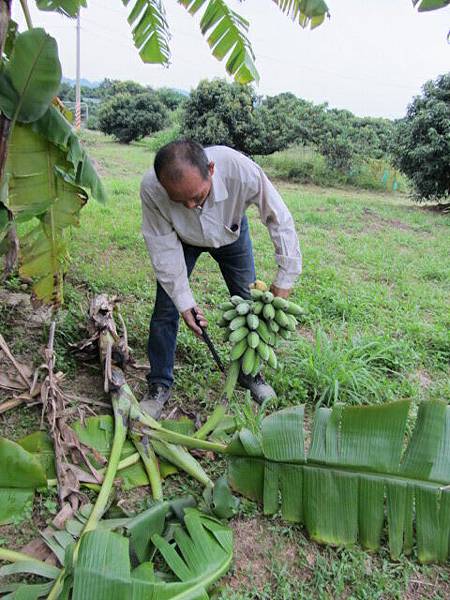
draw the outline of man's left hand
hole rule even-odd
[[[280,297],[286,299],[287,299],[289,295],[291,290],[290,289],[286,289],[280,288],[272,284],[270,287],[270,291],[275,295],[273,296]]]

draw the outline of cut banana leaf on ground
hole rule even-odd
[[[363,547],[374,550],[380,547],[383,529],[386,522],[390,555],[396,559],[402,552],[409,553],[415,542],[420,562],[445,561],[449,558],[450,522],[450,407],[443,401],[429,401],[420,404],[413,432],[405,449],[407,425],[411,404],[408,400],[383,405],[355,407],[337,405],[332,409],[320,408],[316,411],[309,453],[305,454],[303,426],[303,406],[288,408],[272,414],[263,420],[260,435],[251,437],[249,431],[242,430],[230,445],[229,480],[235,490],[252,499],[263,503],[264,511],[268,515],[280,512],[285,519],[304,524],[312,538],[319,542],[340,545],[352,544],[359,541]]]
[[[163,502],[132,518],[101,521],[98,528],[82,535],[76,559],[72,550],[74,537],[66,531],[60,532],[59,542],[54,538],[51,545],[61,542],[57,553],[64,563],[66,576],[55,598],[68,598],[72,589],[72,600],[100,599],[100,598],[169,600],[173,597],[182,600],[207,599],[210,586],[226,572],[231,564],[233,551],[233,531],[221,522],[190,507],[183,500],[182,521],[172,521],[181,504]],[[32,586],[20,583],[6,584],[1,591],[11,591],[11,598],[30,598],[47,597],[55,578],[61,575],[60,569],[18,553],[0,549],[0,559],[13,563],[0,569],[0,575],[34,573],[51,581]],[[75,521],[79,520],[82,526],[88,515],[78,513]],[[157,564],[160,571],[156,571],[151,560]],[[127,535],[122,535],[117,531],[124,531]],[[71,528],[73,524],[68,523],[66,527]]]
[[[132,570],[130,563],[128,539],[115,533],[101,530],[88,533],[83,537],[74,574],[73,600],[84,600],[88,598],[128,598],[134,600],[149,598],[155,600],[175,598],[184,599],[208,598],[207,589],[228,570],[232,559],[232,532],[228,527],[194,509],[187,509],[185,513],[185,527],[179,525],[173,528],[173,540],[171,544],[159,534],[153,534],[150,539],[156,547],[166,566],[174,577],[173,581],[165,581],[154,571],[152,562],[144,562]]]
[[[0,438],[0,525],[15,522],[23,519],[27,511],[32,505],[35,488],[47,486],[47,478],[43,467],[37,458],[18,444],[5,438]]]

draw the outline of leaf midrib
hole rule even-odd
[[[383,480],[402,481],[413,484],[419,484],[430,487],[434,489],[439,489],[449,487],[450,481],[446,482],[409,477],[399,474],[382,473],[369,470],[365,471],[360,468],[356,467],[339,464],[324,463],[312,461],[306,462],[276,461],[262,457],[240,456],[235,456],[230,458],[250,459],[257,460],[264,463],[267,462],[278,465],[284,465],[300,467],[307,469],[321,469],[325,471],[335,471],[345,473],[351,473],[378,480]]]

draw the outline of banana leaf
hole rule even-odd
[[[313,29],[323,23],[326,16],[329,15],[327,4],[322,0],[273,0],[283,12],[289,15],[293,21],[297,21],[301,27],[305,27],[309,26]]]
[[[61,66],[59,60],[56,40],[49,35],[41,28],[36,28],[17,35],[11,54],[10,59],[0,73],[0,109],[9,120],[29,123],[38,119],[45,113],[52,99],[57,93],[61,79]]]
[[[38,299],[57,306],[63,302],[63,278],[69,258],[65,238],[65,232],[69,226],[78,226],[80,211],[89,198],[84,188],[90,188],[95,198],[104,199],[103,188],[93,167],[80,145],[69,124],[53,105],[42,117],[31,125],[16,125],[12,132],[6,166],[7,190],[2,199],[18,224],[37,217],[36,226],[24,234],[20,241],[20,273],[35,280],[33,291]]]
[[[311,537],[318,542],[339,545],[352,544],[359,541],[363,547],[373,550],[380,548],[385,524],[392,558],[411,551],[415,541],[420,562],[445,561],[449,558],[450,526],[450,407],[440,400],[420,403],[414,429],[408,441],[406,435],[411,402],[399,401],[383,405],[355,407],[336,405],[331,409],[319,408],[315,414],[309,453],[304,452],[303,407],[289,408],[270,415],[263,420],[260,434],[259,447],[246,431],[242,431],[229,447],[229,479],[232,487],[246,496],[263,504],[265,514],[275,514],[280,510],[284,519],[304,524]]]
[[[412,0],[414,6],[418,6],[418,11],[421,12],[430,11],[442,8],[450,4],[450,0]]]
[[[40,463],[45,473],[47,479],[56,479],[55,458],[53,444],[48,434],[43,431],[36,431],[17,441],[18,444],[28,452],[34,455]]]
[[[215,58],[222,60],[227,56],[226,70],[239,83],[243,84],[259,80],[259,76],[254,63],[255,57],[249,41],[246,35],[249,25],[248,21],[230,8],[224,0],[177,0],[194,16],[201,8],[206,8],[200,20],[200,27],[203,35],[208,34],[207,41]]]
[[[128,22],[133,28],[133,37],[134,43],[139,52],[143,62],[169,65],[170,54],[169,43],[170,35],[163,3],[159,0],[134,0],[134,5],[128,17]],[[128,6],[131,0],[122,0],[123,6]]]
[[[23,519],[28,509],[32,507],[35,488],[46,486],[47,482],[45,473],[40,463],[34,455],[24,449],[18,444],[5,438],[0,438],[0,524],[11,523]]]
[[[228,570],[232,560],[233,548],[233,534],[229,527],[189,506],[191,499],[182,499],[177,503],[163,502],[132,518],[100,521],[98,528],[82,535],[76,561],[74,560],[73,541],[76,535],[69,535],[67,530],[74,525],[67,522],[65,531],[55,531],[49,542],[48,535],[44,538],[52,550],[56,547],[59,560],[64,563],[66,575],[61,597],[68,597],[73,584],[72,600],[77,600],[89,598],[101,599],[164,600],[174,598],[181,600],[208,599],[207,589]],[[61,574],[61,569],[42,562],[25,555],[0,548],[0,560],[13,562],[0,568],[0,575],[27,573],[34,573],[48,579],[54,579]],[[46,594],[49,588],[48,584],[39,584],[34,589],[21,583],[4,585],[2,591],[11,591],[11,598],[36,598]],[[83,528],[91,507],[84,507],[85,515],[79,511],[71,521],[79,520]],[[163,573],[155,573],[150,557],[164,569]],[[180,520],[176,522],[166,519],[178,512],[182,505]],[[121,535],[111,529],[125,530],[128,535]],[[134,558],[142,562],[132,569]]]
[[[43,11],[54,11],[69,17],[76,17],[81,7],[85,8],[87,4],[86,0],[36,0],[36,4],[39,9]]]
[[[228,570],[232,559],[232,532],[228,527],[196,510],[187,508],[185,512],[185,526],[178,525],[173,528],[174,545],[170,543],[158,534],[152,534],[151,539],[165,563],[176,578],[172,581],[165,581],[155,574],[151,563],[143,563],[132,571],[130,563],[128,539],[110,531],[98,530],[85,534],[82,539],[74,572],[73,600],[91,598],[143,600],[149,598],[155,600],[208,598],[206,590]]]

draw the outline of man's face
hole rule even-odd
[[[200,207],[204,204],[210,192],[212,184],[212,176],[214,172],[214,163],[210,162],[208,166],[209,172],[207,179],[204,179],[197,168],[192,166],[187,166],[183,172],[183,176],[181,180],[177,182],[173,182],[161,175],[161,183],[167,192],[170,198],[173,202],[180,203],[189,209]]]

